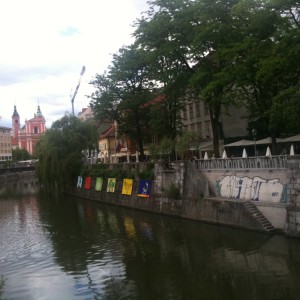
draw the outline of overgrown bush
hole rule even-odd
[[[134,179],[135,177],[135,172],[131,170],[125,170],[118,167],[117,167],[113,169],[109,169],[109,165],[105,164],[97,164],[99,165],[94,165],[86,167],[84,167],[80,175],[84,177],[89,176],[93,177],[112,178],[122,179],[125,178],[130,178]]]
[[[176,200],[180,198],[181,194],[180,193],[180,188],[176,185],[173,183],[171,183],[165,191],[166,192],[166,196],[169,198],[174,199]]]
[[[140,179],[142,179],[153,180],[154,178],[154,164],[148,164],[146,168],[142,171],[140,171],[138,175]]]

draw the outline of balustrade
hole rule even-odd
[[[287,168],[287,155],[281,155],[277,156],[265,157],[266,156],[259,157],[237,158],[231,158],[201,159],[195,160],[196,164],[198,165],[199,169],[253,169],[257,168],[264,169],[276,169]]]

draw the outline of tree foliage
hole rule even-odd
[[[12,152],[12,160],[15,161],[29,160],[31,157],[31,156],[27,150],[26,149],[22,149],[18,148],[17,149],[13,149]]]
[[[144,144],[149,136],[149,119],[148,108],[143,105],[153,98],[153,91],[156,86],[149,75],[148,61],[144,51],[138,48],[134,44],[130,46],[121,48],[118,54],[114,54],[112,63],[108,71],[102,75],[97,75],[94,81],[91,82],[97,90],[91,96],[91,105],[97,117],[103,119],[107,118],[118,122],[118,136],[125,135],[137,144],[142,158],[144,155]]]
[[[218,1],[204,0],[149,0],[149,11],[136,22],[134,36],[136,40],[132,46],[123,49],[114,57],[113,64],[108,73],[97,77],[94,83],[96,91],[92,98],[94,107],[100,117],[108,116],[118,121],[125,133],[138,138],[137,129],[147,127],[152,135],[161,138],[166,137],[174,141],[182,132],[180,112],[187,100],[199,98],[208,104],[212,129],[215,155],[219,156],[219,142],[221,135],[220,117],[223,110],[233,105],[245,105],[249,111],[251,123],[265,124],[266,134],[270,134],[273,138],[284,132],[300,130],[297,119],[299,113],[300,33],[299,27],[300,5],[298,0],[222,0]],[[147,119],[143,126],[140,118],[141,104],[146,98],[141,87],[150,83],[158,88],[152,98],[157,97],[157,92],[165,99],[143,111],[143,120]],[[154,89],[150,89],[147,85],[146,90],[153,93]]]
[[[250,113],[250,120],[266,124],[265,133],[273,138],[273,153],[275,153],[275,146],[276,136],[287,132],[296,125],[292,120],[296,118],[289,118],[287,112],[292,110],[297,113],[292,93],[296,96],[299,89],[300,52],[299,27],[298,21],[299,17],[296,12],[299,8],[299,4],[294,1],[240,1],[234,12],[236,17],[240,19],[240,29],[242,33],[240,40],[236,45],[236,56],[237,60],[236,69],[237,78],[236,85],[237,86],[235,97],[242,96]]]
[[[80,172],[82,167],[81,152],[84,149],[93,149],[97,148],[97,133],[95,124],[86,121],[82,121],[74,116],[66,115],[52,124],[51,128],[46,133],[38,142],[36,149],[38,162],[37,167],[37,172],[40,182],[46,186],[56,186],[59,188],[63,188],[73,183],[74,179]]]

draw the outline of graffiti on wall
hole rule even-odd
[[[230,176],[226,176],[221,180],[217,180],[216,183],[217,194],[222,197],[227,198],[232,198],[246,200],[262,201],[277,202],[286,203],[287,199],[287,191],[286,186],[281,183],[279,179],[265,179],[258,177],[251,178],[244,176],[245,177],[240,177],[234,175]]]

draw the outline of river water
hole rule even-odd
[[[80,199],[39,195],[16,199],[0,200],[0,299],[49,299],[53,300],[84,299],[142,299],[188,299],[246,300],[251,299],[261,300],[276,299],[300,299],[300,240],[287,238],[281,235],[267,235],[260,233],[222,227],[116,207]]]

